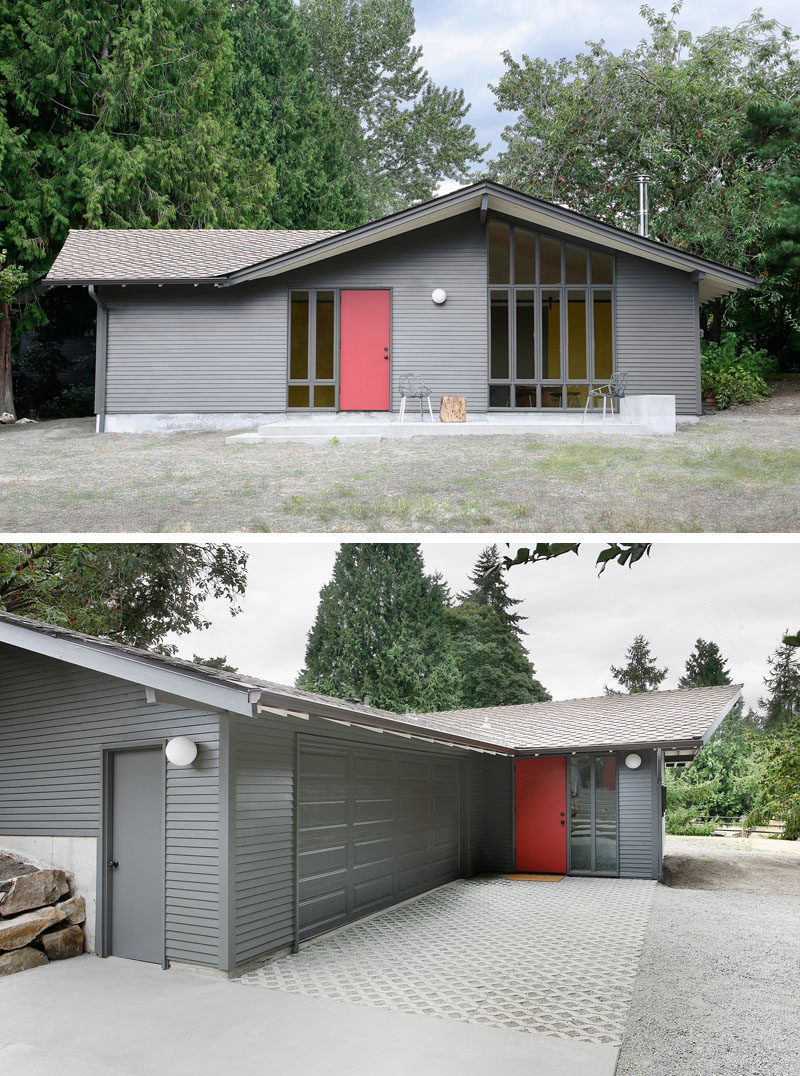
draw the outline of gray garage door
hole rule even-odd
[[[375,749],[340,745],[309,738],[301,740],[298,823],[300,931],[302,940],[451,880],[459,876],[459,763],[403,749]]]

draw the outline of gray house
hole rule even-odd
[[[700,305],[757,283],[752,276],[490,182],[480,182],[349,231],[167,230],[71,231],[43,286],[87,286],[98,306],[96,405],[99,431],[252,427],[280,413],[398,412],[400,377],[417,372],[437,399],[444,394],[465,396],[469,415],[582,412],[590,388],[618,371],[627,372],[632,397],[673,396],[678,416],[700,414]]]
[[[739,687],[716,687],[418,715],[400,715],[243,676],[219,672],[8,614],[0,616],[0,846],[73,871],[89,911],[87,930],[97,952],[159,963],[187,962],[227,972],[447,882],[482,872],[531,872],[658,879],[662,865],[663,766],[669,757],[692,757],[739,698]]]

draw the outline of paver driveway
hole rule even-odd
[[[514,1030],[617,1046],[621,1043],[656,884],[646,880],[566,878],[556,883],[492,877],[458,881],[309,944],[297,955],[275,959],[243,975],[239,982],[254,986]]]

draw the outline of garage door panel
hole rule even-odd
[[[407,749],[348,748],[348,756],[320,749],[310,737],[302,737],[298,788],[299,822],[301,937],[305,939],[457,877],[459,864],[459,766],[415,755]]]

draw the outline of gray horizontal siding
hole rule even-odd
[[[482,844],[482,869],[491,872],[513,871],[515,866],[514,857],[514,804],[513,759],[497,756],[485,756],[483,764],[483,821]]]
[[[697,288],[687,273],[667,268],[629,255],[617,254],[615,324],[617,369],[630,373],[629,394],[675,394],[678,414],[694,415],[700,413],[699,313]]]
[[[392,290],[391,376],[393,409],[399,408],[398,377],[407,372],[420,372],[437,398],[444,393],[466,395],[470,409],[485,410],[487,397],[487,331],[485,234],[476,215],[435,224],[421,231],[394,238],[278,278],[227,288],[170,285],[102,288],[103,299],[110,307],[105,406],[107,413],[244,412],[282,411],[286,408],[288,289],[292,287],[349,288],[388,288]],[[435,287],[443,287],[449,295],[444,306],[436,306],[429,297]]]
[[[199,745],[198,759],[190,769],[167,768],[166,801],[166,915],[167,955],[171,959],[216,965],[218,950],[219,835],[218,830],[218,721],[215,715],[174,705],[146,705],[142,687],[0,644],[0,833],[34,836],[99,836],[101,807],[100,784],[102,747],[147,743],[182,734],[190,735]]]
[[[110,413],[233,412],[281,411],[285,408],[286,350],[286,289],[256,283],[226,290],[203,284],[197,288],[186,286],[103,288],[103,297],[109,307],[105,410]]]
[[[486,410],[488,389],[487,336],[487,278],[485,232],[477,213],[448,220],[288,274],[283,280],[290,287],[392,288],[392,329],[391,352],[392,410],[399,409],[398,378],[404,373],[419,373],[431,390],[436,407],[442,394],[465,395],[468,408],[477,411]],[[442,287],[447,293],[447,301],[439,307],[431,301],[431,291]]]
[[[655,817],[653,798],[653,784],[656,779],[654,756],[652,752],[640,752],[643,764],[636,770],[628,769],[624,763],[624,757],[620,756],[618,771],[619,777],[619,877],[638,877],[645,878],[658,877],[653,863],[657,855],[658,826],[660,826],[660,818]]]

